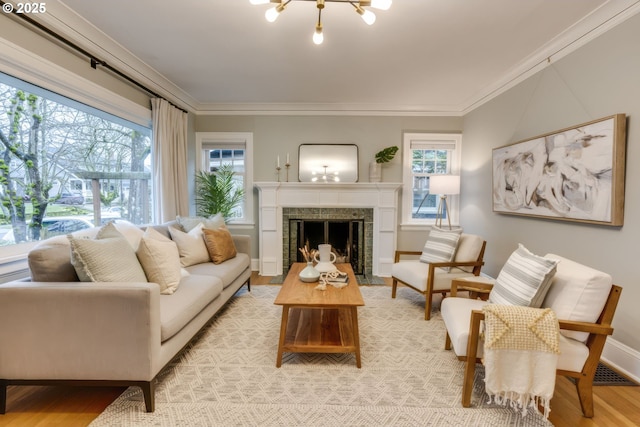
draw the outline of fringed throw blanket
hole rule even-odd
[[[484,306],[485,324],[484,358],[486,391],[495,402],[505,405],[509,402],[512,407],[521,409],[524,417],[529,407],[537,408],[538,403],[544,405],[544,416],[548,417],[550,410],[549,404],[554,392],[557,362],[559,351],[559,326],[554,312],[548,308],[544,309],[516,306],[491,304]]]

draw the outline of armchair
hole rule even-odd
[[[613,333],[611,323],[623,288],[613,285],[609,275],[553,254],[549,254],[544,257],[558,260],[557,269],[542,305],[543,309],[548,307],[555,311],[559,320],[560,334],[560,351],[556,374],[574,378],[578,396],[584,416],[588,418],[594,417],[592,388],[595,373],[607,336]],[[469,279],[462,281],[454,280],[452,284],[451,297],[444,300],[441,309],[446,331],[445,349],[454,351],[459,360],[465,361],[465,367],[462,397],[462,407],[470,407],[476,363],[480,363],[483,352],[480,335],[480,324],[484,317],[482,307],[489,302],[481,300],[457,297],[457,291],[462,290],[468,291],[472,294],[483,294],[490,290],[493,285],[489,283],[474,283]]]
[[[396,297],[398,282],[411,288],[425,296],[425,320],[430,320],[433,294],[438,293],[446,294],[451,288],[451,280],[459,278],[478,276],[481,270],[486,243],[480,236],[462,233],[458,242],[453,261],[425,263],[417,259],[405,259],[409,256],[417,257],[423,253],[419,251],[396,251],[392,272],[392,298]]]

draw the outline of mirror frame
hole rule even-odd
[[[305,144],[299,145],[298,160],[298,178],[300,182],[312,182],[325,183],[329,182],[350,183],[358,182],[359,161],[357,144]],[[339,181],[321,179],[324,172],[332,176],[337,176]]]

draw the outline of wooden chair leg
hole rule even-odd
[[[425,294],[425,320],[430,320],[432,304],[432,296],[433,296],[431,292],[427,291]]]
[[[452,346],[451,339],[447,331],[446,333],[445,344],[444,348],[446,349],[444,350],[451,350]]]
[[[140,386],[142,390],[145,402],[146,412],[154,412],[155,408],[155,389],[153,380],[151,381],[142,383]]]
[[[5,414],[6,412],[6,408],[7,390],[8,384],[7,380],[0,380],[0,414]]]
[[[577,378],[575,381],[576,388],[584,417],[588,418],[592,418],[594,415],[593,388],[593,378],[586,378]]]
[[[393,278],[392,279],[392,298],[396,298],[397,283],[397,279]]]
[[[469,336],[467,346],[465,369],[462,396],[462,407],[471,407],[471,399],[475,374],[477,350],[480,331],[480,323],[484,316],[483,312],[474,310],[471,315],[469,331]]]

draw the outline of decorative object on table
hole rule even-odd
[[[302,248],[298,248],[308,265],[300,272],[299,277],[301,281],[306,282],[317,282],[320,276],[320,272],[314,267],[313,262],[315,256],[317,252],[316,250],[309,250],[306,245]]]
[[[226,222],[233,217],[235,208],[244,200],[244,188],[234,180],[235,171],[230,163],[225,163],[212,172],[201,171],[196,174],[196,199],[195,199],[197,214],[204,217],[210,217],[218,213],[222,214]]]
[[[329,183],[335,182],[346,183],[358,182],[358,147],[354,144],[300,144],[299,149],[298,167],[299,169],[299,182],[306,182]]]
[[[382,165],[389,162],[393,159],[399,148],[396,146],[390,146],[380,151],[375,154],[375,161],[370,162],[369,169],[369,178],[370,182],[380,182],[382,179]]]
[[[336,260],[336,254],[332,252],[330,244],[318,244],[318,251],[314,255],[314,260],[317,263],[315,268],[321,273],[326,272],[331,272],[337,270],[334,264]]]
[[[382,10],[388,10],[392,4],[392,0],[362,0],[358,1],[332,0],[314,0],[318,11],[318,18],[312,38],[314,44],[319,45],[323,43],[324,38],[322,20],[322,12],[325,7],[325,2],[329,3],[333,2],[340,3],[349,3],[355,8],[355,12],[360,15],[364,22],[369,25],[374,25],[376,18],[375,14],[370,10],[364,8],[370,7]],[[269,0],[250,0],[251,4],[255,5],[259,5],[271,3],[279,3],[265,11],[265,17],[268,22],[274,22],[285,9],[292,0],[283,1]]]
[[[315,289],[325,291],[328,284],[336,288],[340,289],[348,286],[348,274],[337,270],[334,271],[324,272],[320,274],[319,283]]]
[[[494,149],[493,154],[493,212],[615,226],[623,226],[624,204],[626,117],[623,113],[608,117]]]
[[[460,176],[455,175],[437,174],[429,176],[429,194],[440,194],[440,201],[438,208],[435,222],[435,226],[441,228],[443,216],[446,216],[448,222],[449,230],[451,230],[451,223],[447,200],[447,195],[456,195],[460,193]]]

